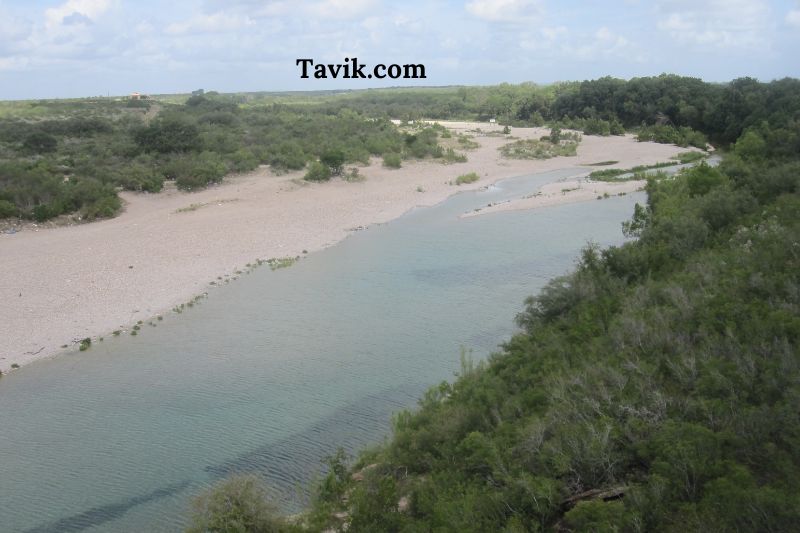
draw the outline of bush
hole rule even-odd
[[[194,190],[205,187],[211,183],[216,183],[222,180],[228,169],[226,164],[218,154],[206,151],[201,153],[195,158],[191,160],[189,168],[183,170],[188,172],[176,178],[176,184],[179,189],[188,190]]]
[[[161,191],[163,187],[164,177],[157,174],[154,170],[143,165],[134,164],[122,168],[117,176],[115,181],[126,190],[151,192],[155,193]]]
[[[0,200],[0,218],[6,218],[18,216],[19,212],[17,207],[11,202],[6,200]]]
[[[199,149],[201,145],[197,126],[188,119],[181,116],[169,116],[154,121],[148,126],[139,130],[135,133],[134,138],[141,148],[149,152],[169,153],[176,152],[185,152]]]
[[[196,498],[193,504],[194,512],[187,531],[191,533],[225,532],[258,533],[271,533],[284,531],[285,527],[275,510],[267,501],[266,491],[258,478],[251,476],[236,476],[218,483],[208,491]]]
[[[25,151],[36,154],[41,154],[55,152],[57,147],[57,139],[51,135],[43,132],[36,132],[27,136],[23,142],[22,146]]]
[[[476,182],[480,179],[479,175],[475,172],[470,172],[470,173],[458,176],[455,181],[455,185],[467,184]]]
[[[331,176],[331,171],[329,167],[319,162],[314,161],[310,164],[309,169],[304,177],[305,180],[310,181],[320,182],[329,180]]]
[[[237,172],[246,172],[251,171],[257,168],[259,164],[259,160],[253,153],[251,150],[243,148],[236,151],[231,158],[233,170]]]
[[[340,150],[327,150],[320,155],[320,162],[328,167],[332,175],[338,175],[341,173],[345,158],[344,152]]]
[[[399,154],[393,153],[388,153],[383,156],[383,166],[390,168],[401,168],[401,158]]]

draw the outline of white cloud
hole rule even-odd
[[[796,28],[800,28],[800,9],[792,10],[788,12],[785,18],[787,24]]]
[[[166,33],[174,35],[205,33],[219,33],[232,31],[241,29],[256,24],[253,20],[246,16],[218,12],[211,14],[202,14],[196,15],[187,20],[171,24],[165,29]]]
[[[64,25],[66,20],[77,17],[87,19],[90,21],[96,21],[98,17],[108,10],[111,5],[110,0],[68,0],[68,1],[56,7],[45,10],[45,24],[46,28],[51,29]]]
[[[311,4],[306,7],[306,12],[313,16],[324,18],[331,18],[344,19],[359,16],[376,6],[375,0],[323,0]]]
[[[658,18],[657,27],[666,32],[679,43],[726,48],[767,48],[770,43],[770,9],[766,0],[661,0],[655,5]]]
[[[503,22],[529,22],[533,20],[541,18],[544,13],[544,6],[542,0],[472,0],[466,4],[466,10],[471,14],[477,17],[488,21]]]
[[[642,52],[630,40],[606,27],[602,27],[593,32],[570,32],[565,26],[543,27],[532,35],[519,41],[519,45],[524,50],[538,53],[540,58],[545,57],[552,59],[586,61],[607,58],[623,57],[630,61],[641,62],[645,59]]]

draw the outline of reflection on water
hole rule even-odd
[[[525,194],[541,184],[576,173],[570,170],[508,180],[489,190],[459,194],[435,208],[418,209],[396,221],[359,232],[338,245],[312,255],[288,269],[272,271],[264,267],[211,294],[207,301],[181,315],[169,316],[155,328],[145,327],[139,336],[114,338],[93,345],[91,350],[33,364],[2,379],[0,390],[0,500],[4,531],[173,531],[183,526],[191,497],[223,476],[240,471],[257,472],[265,478],[276,501],[287,511],[298,510],[305,502],[307,483],[320,470],[320,459],[342,445],[351,451],[381,440],[389,430],[391,412],[412,406],[427,387],[452,376],[458,368],[460,346],[473,350],[474,357],[484,357],[514,331],[513,319],[526,296],[537,291],[546,280],[569,271],[580,248],[590,240],[606,245],[622,241],[620,223],[628,217],[639,194],[595,202],[461,219],[457,216],[480,205]]]

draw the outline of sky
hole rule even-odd
[[[483,85],[529,81],[542,84],[558,81],[591,79],[607,75],[623,78],[673,73],[722,82],[747,75],[765,81],[788,76],[800,78],[800,0],[496,0],[440,1],[326,0],[97,0],[15,1],[0,0],[0,100],[108,95],[183,93],[200,88],[222,92],[345,89],[405,85]],[[425,64],[426,80],[301,79],[296,58],[311,58],[317,63],[341,63],[348,56],[372,67],[377,64]]]

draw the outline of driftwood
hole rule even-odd
[[[615,487],[598,489],[592,489],[572,496],[566,499],[561,502],[562,507],[571,508],[581,501],[594,500],[611,501],[623,498],[628,487],[624,486],[619,486]]]

